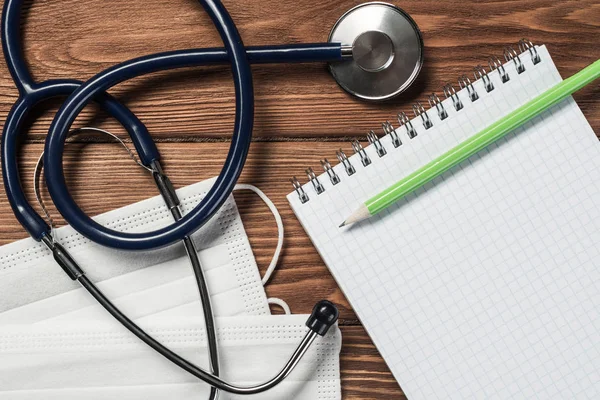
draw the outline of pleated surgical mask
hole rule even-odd
[[[88,240],[67,226],[55,230],[54,235],[83,267],[86,272],[117,306],[122,306],[126,314],[135,319],[157,314],[170,315],[200,315],[199,298],[194,277],[183,246],[178,243],[163,249],[139,252],[122,251],[103,247]],[[67,277],[43,245],[30,238],[0,247],[0,324],[15,323],[29,323],[76,318],[94,320],[110,317],[85,291]],[[256,263],[234,199],[230,197],[216,215],[192,237],[199,250],[199,257],[206,274],[215,314],[219,316],[270,314],[269,308]],[[129,232],[158,229],[173,221],[161,197],[157,196],[98,216],[96,220],[106,226]],[[214,178],[178,190],[184,211],[193,207],[209,191]]]
[[[0,327],[0,400],[106,400],[110,399],[141,400],[165,399],[192,400],[207,398],[210,387],[175,366],[141,342],[115,321],[95,324],[75,322],[67,323],[48,323],[41,325],[5,325]],[[219,317],[216,322],[223,377],[238,384],[249,385],[260,383],[273,376],[280,370],[307,330],[305,323],[308,315]],[[272,390],[252,396],[244,396],[221,393],[221,399],[302,400],[341,400],[339,365],[341,335],[336,324],[326,336],[317,338],[297,367],[286,380]],[[154,318],[142,324],[143,328],[167,346],[198,365],[205,366],[207,361],[206,339],[201,318]]]

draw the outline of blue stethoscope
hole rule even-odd
[[[244,47],[240,36],[229,14],[219,0],[198,0],[216,26],[225,48],[180,50],[149,55],[124,62],[103,71],[84,83],[73,80],[50,80],[39,83],[34,81],[27,68],[22,52],[20,36],[20,17],[22,0],[6,0],[2,17],[2,45],[7,65],[19,92],[19,97],[7,117],[2,136],[2,169],[6,195],[19,222],[36,241],[41,241],[51,250],[55,260],[71,278],[85,287],[100,304],[130,331],[159,353],[183,369],[212,386],[211,398],[216,398],[218,389],[237,394],[251,394],[263,392],[278,384],[291,372],[317,336],[324,335],[337,319],[338,313],[334,305],[326,301],[317,303],[307,323],[309,330],[280,373],[265,383],[250,387],[235,386],[218,377],[218,361],[212,309],[195,247],[189,237],[215,214],[231,194],[244,165],[251,141],[254,105],[251,63],[329,62],[332,73],[342,88],[363,99],[382,100],[398,95],[413,82],[421,67],[423,57],[421,36],[416,25],[402,10],[385,3],[369,3],[350,10],[335,24],[329,43],[257,47]],[[44,163],[47,188],[54,203],[66,221],[76,230],[94,242],[113,248],[131,250],[148,250],[183,241],[195,271],[201,294],[207,326],[212,373],[205,371],[165,347],[146,333],[116,308],[96,287],[66,250],[54,240],[50,227],[26,199],[20,180],[17,159],[18,142],[23,133],[24,121],[34,107],[41,102],[55,96],[68,96],[52,122],[45,142]],[[230,148],[223,167],[211,189],[197,206],[185,215],[181,212],[176,192],[161,167],[159,153],[145,125],[127,108],[106,92],[112,87],[134,77],[162,70],[225,63],[231,64],[236,97],[235,123]],[[176,222],[164,228],[144,233],[129,233],[112,230],[97,223],[82,211],[68,191],[62,164],[65,142],[75,118],[90,101],[94,101],[124,126],[132,140],[142,164],[151,171],[159,190]]]

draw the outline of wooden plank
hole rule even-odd
[[[445,82],[455,82],[458,75],[470,72],[475,65],[486,62],[489,55],[501,56],[503,47],[525,37],[548,46],[561,73],[567,77],[597,58],[597,35],[599,31],[600,7],[596,0],[532,0],[525,2],[506,2],[469,0],[459,3],[430,0],[409,0],[398,4],[414,17],[422,30],[426,47],[425,67],[414,87],[399,99],[385,104],[370,104],[353,99],[337,87],[324,65],[255,66],[256,118],[255,137],[272,140],[284,137],[307,137],[316,138],[364,135],[369,129],[378,129],[383,120],[395,121],[397,111],[410,111],[414,100],[426,101],[426,95],[434,91],[439,92]],[[108,6],[104,0],[63,0],[59,2],[25,1],[26,24],[23,29],[26,55],[35,79],[64,78],[85,79],[115,63],[153,52],[196,47],[219,46],[220,42],[215,30],[197,2],[171,0],[151,3],[135,0]],[[229,137],[233,124],[233,87],[227,67],[209,67],[159,73],[119,85],[112,91],[135,111],[157,137],[174,140],[197,140],[201,138]],[[334,2],[315,2],[311,0],[267,0],[258,2],[225,1],[247,44],[319,42],[326,39],[330,29],[340,15],[361,0],[342,0]],[[593,125],[600,124],[600,106],[596,100],[599,91],[596,85],[584,90],[575,97]],[[6,114],[17,95],[6,68],[3,64],[0,68],[0,114]],[[40,140],[50,122],[53,112],[39,112],[39,122],[32,126],[32,137]],[[80,118],[82,123],[100,123],[104,118],[95,118],[91,106]],[[108,121],[105,126],[116,130],[115,123]]]
[[[361,326],[350,326],[344,325],[341,327],[343,345],[341,355],[341,369],[343,399],[400,400],[407,400],[400,388],[364,330]]]

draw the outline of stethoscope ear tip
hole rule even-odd
[[[372,2],[358,5],[347,12],[334,24],[328,41],[343,44],[347,53],[351,51],[352,56],[343,61],[330,64],[331,73],[340,86],[349,93],[364,100],[383,101],[397,96],[406,90],[416,79],[422,67],[424,55],[422,35],[416,23],[406,12],[390,4],[379,2]]]
[[[315,305],[311,314],[306,323],[307,326],[314,332],[323,337],[327,332],[335,323],[338,320],[339,312],[337,308],[333,303],[326,300],[321,300]]]

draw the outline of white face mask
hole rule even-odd
[[[106,248],[91,242],[68,226],[54,230],[56,239],[67,248],[91,278],[131,318],[137,319],[155,315],[201,315],[196,284],[190,265],[182,245],[176,244],[164,249],[140,252],[128,252]],[[0,324],[13,323],[34,323],[43,321],[79,319],[100,320],[111,318],[86,292],[68,278],[55,263],[50,253],[40,244],[30,238],[0,247],[0,313]],[[205,271],[215,313],[219,316],[270,314],[269,309],[254,257],[234,200],[230,197],[215,217],[192,236],[199,250],[200,260]],[[94,219],[106,226],[129,232],[157,229],[173,222],[160,196],[156,197],[100,215]],[[210,188],[214,180],[210,179],[178,190],[184,210],[188,210],[196,204]]]
[[[83,324],[75,323],[49,323],[35,326],[15,325],[0,326],[0,400],[97,400],[120,399],[135,400],[162,399],[194,400],[206,398],[209,392],[208,386],[172,364],[142,343],[116,323]],[[216,322],[223,370],[222,377],[237,384],[250,385],[260,383],[274,376],[281,368],[306,332],[305,322],[308,315],[220,317]],[[341,346],[341,335],[336,324],[323,339],[318,337],[298,366],[285,381],[270,391],[252,396],[237,396],[221,393],[220,399],[251,399],[328,400],[341,399],[339,372],[339,354]],[[201,366],[206,366],[206,343],[202,320],[198,318],[155,318],[141,325],[151,334],[168,347]]]
[[[0,312],[0,347],[0,399],[67,400],[121,399],[130,400],[196,399],[208,396],[208,386],[175,367],[134,338],[117,323],[81,289],[67,279],[42,246],[29,239],[0,248]],[[271,377],[283,365],[305,331],[305,316],[246,317],[253,314],[268,314],[269,310],[253,255],[234,201],[231,197],[217,216],[194,237],[206,275],[216,316],[240,315],[234,318],[218,318],[219,344],[224,376],[248,384],[261,382]],[[185,253],[175,245],[167,249],[140,253],[121,252],[97,246],[67,227],[55,231],[58,240],[71,250],[103,292],[128,315],[166,344],[202,366],[206,367],[207,357],[200,317],[201,313],[195,281]],[[265,394],[246,397],[256,399],[340,399],[339,363],[340,335],[335,326],[326,339],[317,340],[297,370],[284,383]],[[104,224],[130,231],[155,229],[172,221],[158,197],[96,217]],[[283,240],[283,226],[277,210],[263,193],[248,185],[238,185],[237,189],[252,189],[265,201],[275,216],[279,232],[279,242],[273,259],[262,282],[267,282],[277,263]],[[209,189],[211,182],[203,182],[178,191],[186,210]],[[78,346],[61,347],[78,333],[82,335]],[[72,369],[79,369],[88,378],[72,380]],[[289,315],[288,305],[277,299],[269,299],[270,303],[281,305]],[[245,398],[221,392],[220,399]],[[16,334],[22,347],[12,345]],[[21,380],[25,372],[36,379]],[[71,358],[80,349],[80,359]],[[52,339],[43,345],[39,340]]]

